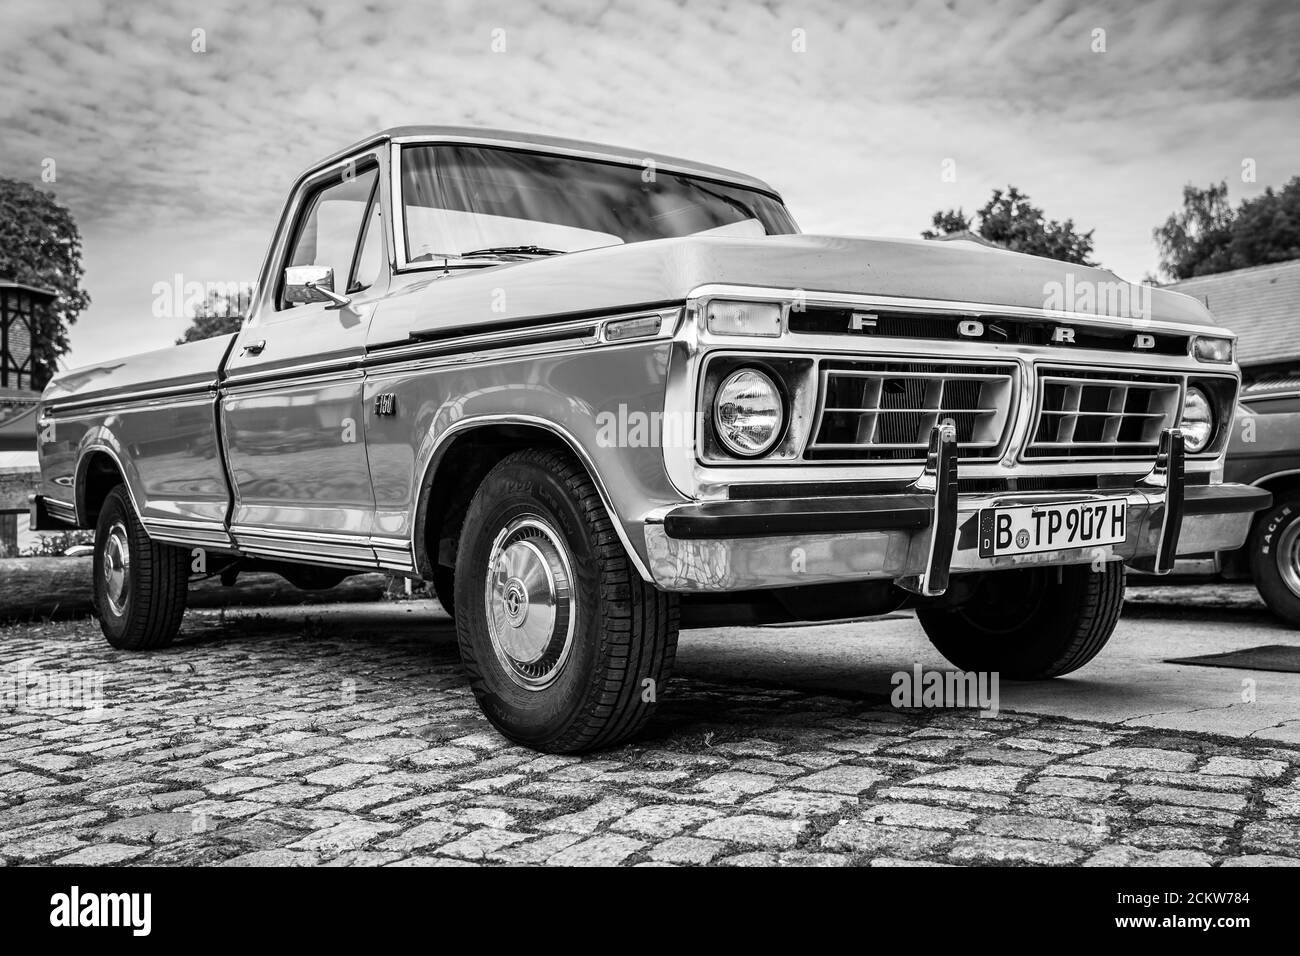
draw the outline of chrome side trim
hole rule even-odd
[[[75,525],[77,520],[76,513],[76,508],[74,504],[44,497],[44,505],[51,516],[63,522]]]
[[[374,550],[378,565],[385,569],[409,573],[415,571],[415,561],[410,541],[404,539],[373,537],[369,539],[369,546]]]
[[[297,561],[301,563],[363,568],[376,568],[379,563],[367,537],[323,532],[298,532],[287,530],[270,530],[232,524],[231,534],[241,553]]]
[[[451,438],[463,431],[495,424],[518,424],[539,427],[559,437],[578,457],[592,478],[613,526],[633,566],[645,581],[653,583],[654,579],[624,528],[603,480],[587,452],[570,432],[550,421],[536,416],[517,414],[493,414],[464,419],[448,427],[434,442],[417,488],[417,506],[431,484],[433,476],[441,460],[444,447]],[[416,535],[421,531],[414,520],[409,543],[413,555],[416,550]]]
[[[534,355],[583,350],[598,346],[604,350],[637,347],[653,341],[670,339],[674,333],[681,306],[675,305],[670,308],[654,311],[636,311],[518,329],[469,335],[452,339],[386,346],[368,352],[365,369],[368,381],[376,381],[390,376],[480,362],[513,360]],[[658,316],[661,320],[660,333],[626,340],[606,341],[604,329],[609,323],[644,316]]]
[[[473,334],[442,339],[410,342],[372,348],[368,351],[365,362],[367,370],[380,369],[386,372],[394,365],[417,368],[422,360],[437,359],[455,356],[462,361],[471,361],[478,357],[477,349],[494,350],[532,344],[544,345],[551,349],[559,349],[565,347],[584,347],[596,343],[598,323],[589,318],[574,321],[543,324],[523,328]]]
[[[240,395],[275,389],[284,386],[293,387],[332,383],[363,378],[360,355],[353,355],[344,360],[313,362],[250,374],[230,376],[223,382],[221,393],[224,397],[236,392]]]
[[[142,390],[127,396],[116,396],[109,395],[78,400],[59,402],[44,405],[42,411],[45,418],[69,417],[67,413],[80,412],[84,414],[71,417],[83,417],[87,414],[117,410],[169,399],[188,398],[198,399],[215,398],[218,386],[216,379],[199,385],[176,386]]]
[[[193,547],[231,550],[231,540],[222,524],[210,522],[188,522],[178,519],[142,519],[142,524],[151,539],[164,543]]]

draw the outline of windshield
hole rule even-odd
[[[481,146],[438,145],[401,148],[401,177],[407,260],[413,263],[460,257],[470,252],[507,256],[555,254],[618,244],[696,234],[755,236],[795,233],[797,229],[780,201],[757,191],[664,171],[568,157]]]

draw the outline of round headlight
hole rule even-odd
[[[1188,389],[1179,426],[1183,434],[1186,450],[1190,453],[1199,453],[1207,447],[1214,430],[1214,415],[1213,408],[1206,394],[1198,387],[1192,385]]]
[[[732,373],[720,384],[715,396],[713,416],[717,437],[731,453],[741,457],[755,457],[771,449],[780,436],[784,422],[784,409],[781,393],[770,377],[757,369],[745,368]]]

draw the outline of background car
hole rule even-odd
[[[1245,546],[1234,551],[1179,558],[1172,577],[1162,579],[1136,574],[1131,583],[1185,584],[1189,579],[1214,576],[1226,581],[1252,581],[1271,611],[1288,624],[1300,628],[1300,378],[1278,378],[1246,385],[1240,394],[1226,456],[1224,480],[1262,488],[1273,493],[1272,506],[1256,514]]]
[[[1221,556],[1223,577],[1240,580],[1251,579],[1274,614],[1293,626],[1300,627],[1300,377],[1258,382],[1242,390],[1225,463],[1225,481],[1257,486],[1273,492],[1273,505],[1256,515],[1245,547]]]

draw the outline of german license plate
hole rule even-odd
[[[1118,498],[1072,503],[981,509],[979,513],[979,555],[984,558],[1046,552],[1122,543],[1127,537],[1127,500]]]

